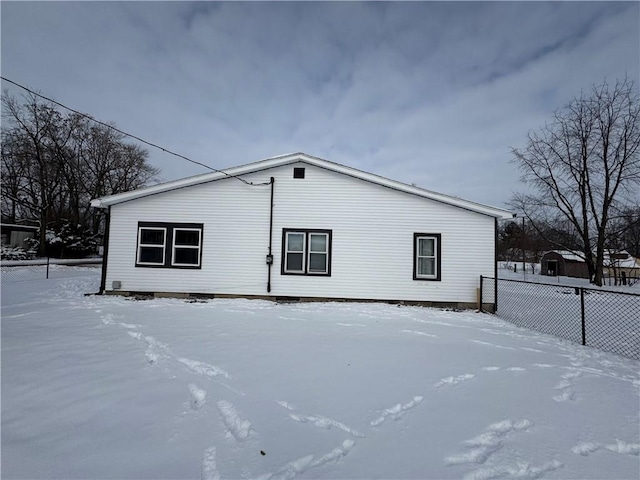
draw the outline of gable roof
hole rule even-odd
[[[506,210],[469,201],[460,198],[431,191],[342,165],[302,153],[292,153],[263,160],[215,172],[197,175],[131,191],[91,200],[91,206],[101,208],[173,190],[215,181],[227,178],[236,177],[280,166],[301,162],[397,190],[493,217],[500,218],[513,218],[513,214]]]
[[[613,266],[621,268],[640,268],[640,264],[637,263],[636,259],[625,250],[615,251],[616,252],[606,251],[604,253],[604,267],[608,267]],[[550,253],[555,253],[561,255],[565,261],[579,262],[586,263],[583,253],[566,250],[551,250],[543,253],[541,258]],[[620,258],[616,258],[616,254],[620,256]],[[595,252],[593,254],[595,258]]]

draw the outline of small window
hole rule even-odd
[[[441,251],[441,234],[432,234],[414,233],[414,280],[432,280],[439,281],[441,278],[441,267],[440,263]]]
[[[187,268],[200,268],[201,261],[203,224],[181,224],[154,222],[138,222],[138,241],[136,259],[136,266],[142,267]]]
[[[305,177],[305,168],[299,167],[295,167],[293,171],[293,178],[300,179],[304,179]]]
[[[311,230],[283,229],[283,249],[282,274],[289,274],[330,276],[331,256],[331,244],[332,232],[329,230]]]
[[[164,265],[166,232],[166,228],[143,228],[139,228],[138,241],[138,249],[137,264],[144,265]]]

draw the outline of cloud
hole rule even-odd
[[[2,74],[134,133],[219,169],[287,152],[301,151],[434,190],[500,206],[517,186],[518,171],[510,164],[509,147],[523,145],[528,130],[542,126],[554,110],[591,85],[626,75],[640,78],[638,3],[510,2],[402,2],[398,3],[336,2],[96,2],[2,2]],[[150,157],[168,179],[199,173],[203,170],[153,150]]]

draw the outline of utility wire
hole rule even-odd
[[[132,138],[142,143],[192,163],[203,167],[218,173],[223,174],[230,178],[233,178],[251,186],[270,185],[270,182],[256,183],[250,182],[239,177],[209,166],[205,164],[191,159],[183,155],[174,152],[163,147],[143,139],[135,135],[123,131],[114,126],[95,119],[91,116],[67,106],[59,102],[34,91],[22,85],[3,76],[0,76],[2,80],[12,84],[34,95],[81,116],[93,122],[113,130],[128,137]]]

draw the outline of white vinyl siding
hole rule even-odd
[[[495,271],[495,225],[493,217],[421,197],[305,163],[298,162],[244,175],[243,179],[257,183],[267,182],[274,176],[273,223],[271,293],[266,292],[268,269],[265,259],[269,251],[270,185],[249,186],[231,177],[150,196],[112,206],[106,288],[110,290],[113,281],[120,281],[124,291],[179,292],[196,293],[451,302],[475,302],[480,275],[493,276]],[[162,276],[148,268],[134,268],[138,222],[158,221],[203,223],[205,232],[201,238],[201,269],[175,268],[162,269]],[[330,275],[282,275],[284,257],[282,230],[298,228],[305,230],[331,230],[330,255]],[[442,273],[440,281],[414,281],[414,236],[416,232],[436,232],[441,235],[439,264]],[[293,179],[293,167],[305,167],[305,179]]]

